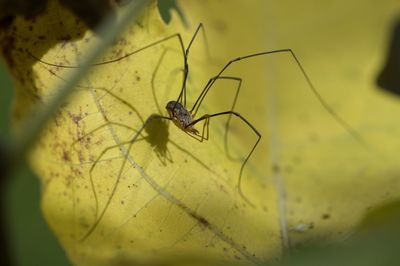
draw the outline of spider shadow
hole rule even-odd
[[[145,132],[148,134],[144,138],[150,145],[154,151],[161,163],[165,166],[169,163],[173,163],[173,159],[171,154],[168,149],[167,145],[169,141],[169,135],[168,124],[165,119],[153,119],[145,128]]]

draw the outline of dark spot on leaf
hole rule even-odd
[[[328,214],[323,214],[322,217],[322,219],[326,220],[330,218],[330,215]]]
[[[272,171],[275,173],[279,173],[280,171],[280,167],[278,166],[280,165],[274,164],[272,166]]]
[[[58,41],[62,41],[66,42],[72,40],[72,36],[68,34],[67,35],[58,37],[57,39]]]
[[[68,114],[72,120],[76,125],[79,125],[79,122],[82,118],[81,114],[78,115],[70,113],[69,111]]]
[[[217,19],[215,20],[214,20],[212,24],[215,29],[220,33],[222,33],[226,32],[228,28],[227,24],[222,21],[222,20]]]
[[[67,162],[71,161],[70,157],[68,153],[69,152],[63,151],[63,160],[65,161],[69,161]]]
[[[189,213],[189,215],[195,219],[201,224],[207,227],[209,227],[210,224],[209,223],[205,218],[194,213]]]

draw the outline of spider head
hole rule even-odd
[[[169,101],[166,106],[167,111],[170,117],[175,117],[177,112],[180,110],[184,109],[184,107],[179,102],[173,101]]]
[[[181,103],[175,101],[171,101],[167,103],[166,108],[170,117],[178,127],[185,131],[192,130],[191,126],[188,130],[189,125],[193,122],[193,118],[191,114]]]

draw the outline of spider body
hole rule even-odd
[[[176,101],[169,101],[166,106],[167,111],[169,115],[169,116],[176,126],[186,132],[192,133],[197,135],[199,133],[197,129],[194,128],[192,124],[194,120],[194,118],[190,111],[189,111],[180,103]]]

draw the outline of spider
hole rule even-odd
[[[191,47],[201,29],[205,37],[204,25],[201,22],[196,29],[187,47],[185,48],[180,32],[147,45],[139,49],[114,59],[94,64],[96,66],[107,64],[119,61],[142,51],[158,45],[174,38],[178,40],[183,57],[183,79],[179,94],[175,100],[170,100],[165,106],[168,116],[153,113],[146,120],[140,117],[143,123],[139,129],[134,129],[125,125],[112,122],[108,122],[108,124],[116,124],[130,129],[136,132],[130,140],[105,148],[93,163],[89,171],[92,190],[96,201],[96,218],[95,222],[89,229],[82,239],[86,239],[95,229],[106,212],[107,207],[111,200],[113,193],[109,198],[106,205],[98,217],[97,196],[93,180],[92,173],[96,165],[106,152],[111,149],[120,147],[123,145],[129,145],[126,150],[128,154],[133,145],[154,120],[166,120],[171,121],[180,129],[191,137],[200,142],[205,141],[209,139],[209,126],[212,118],[220,116],[229,116],[225,125],[225,150],[227,135],[231,120],[233,116],[239,119],[254,132],[257,138],[242,163],[238,174],[236,187],[238,192],[245,202],[254,207],[254,205],[246,196],[241,187],[242,177],[244,169],[247,163],[255,150],[261,139],[262,135],[250,121],[239,113],[234,110],[242,83],[242,79],[238,77],[223,75],[225,71],[231,65],[240,61],[247,60],[253,58],[282,53],[288,54],[292,57],[305,79],[312,92],[327,111],[339,124],[357,140],[363,142],[357,134],[325,101],[314,86],[298,58],[292,49],[280,49],[260,52],[246,55],[235,58],[227,62],[216,75],[210,78],[200,93],[191,107],[188,106],[186,97],[187,91],[187,83],[189,71],[188,58]],[[213,86],[216,81],[221,79],[237,81],[236,93],[230,109],[222,112],[207,114],[202,115],[198,117],[198,111],[203,101]],[[78,66],[52,64],[41,60],[28,52],[31,57],[44,64],[51,66],[70,68],[77,68]],[[135,108],[117,95],[106,90],[102,89],[113,97],[127,105],[136,112]],[[120,169],[119,174],[120,176],[127,160],[126,155]],[[105,126],[103,125],[84,135],[84,137]],[[203,122],[200,131],[198,125]],[[83,137],[74,142],[79,141]]]

